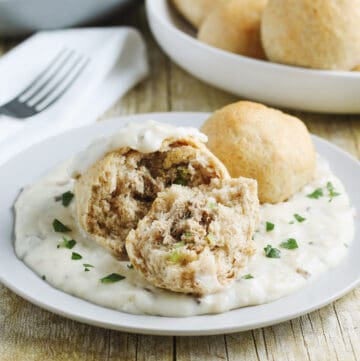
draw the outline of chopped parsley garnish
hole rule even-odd
[[[340,193],[336,192],[336,191],[332,183],[331,182],[327,182],[326,186],[329,193],[330,201],[335,197],[340,195]]]
[[[321,197],[323,197],[324,193],[323,195],[323,190],[320,188],[317,189],[313,192],[307,195],[308,198],[317,199]]]
[[[74,260],[78,260],[82,259],[82,256],[79,254],[75,252],[72,252],[72,254],[71,259]]]
[[[242,279],[248,280],[249,279],[253,279],[254,278],[252,274],[247,274],[243,276],[242,275]]]
[[[63,242],[57,245],[57,248],[66,248],[71,249],[76,245],[76,241],[73,239],[69,240],[64,237],[63,238]]]
[[[304,221],[307,219],[298,214],[294,214],[294,218],[300,223],[304,222]]]
[[[212,209],[216,209],[218,206],[216,202],[210,202],[208,205],[209,208]]]
[[[208,235],[207,233],[206,239],[210,244],[211,245],[215,245],[217,240],[216,239],[215,235],[214,235],[210,233]]]
[[[101,283],[106,284],[114,283],[122,280],[127,278],[121,275],[116,273],[113,273],[100,279]]]
[[[176,177],[174,181],[174,185],[175,184],[186,186],[188,183],[186,176],[188,175],[188,171],[187,169],[183,167],[179,167],[176,172]]]
[[[55,197],[55,201],[62,201],[62,205],[65,207],[67,207],[71,202],[74,196],[74,194],[70,191],[68,191],[62,194],[63,195],[57,196]]]
[[[265,255],[266,257],[271,258],[280,258],[281,254],[281,251],[279,249],[275,248],[274,249],[271,245],[267,245],[264,249]]]
[[[177,251],[174,251],[168,256],[168,260],[172,263],[178,263],[181,259],[182,258],[181,254]]]
[[[127,264],[127,268],[130,269],[134,269],[134,268],[133,264]]]
[[[67,226],[65,225],[57,219],[54,219],[53,223],[52,223],[54,231],[57,232],[62,232],[64,233],[69,232],[72,230]]]
[[[296,240],[292,238],[291,238],[286,241],[281,243],[280,246],[280,247],[285,248],[290,250],[298,248],[298,245]]]
[[[175,248],[180,248],[185,246],[186,245],[184,241],[179,241],[181,242],[178,242],[174,244]]]
[[[268,232],[272,231],[275,227],[275,226],[274,224],[270,222],[266,222],[266,231]]]
[[[90,270],[90,268],[94,268],[94,266],[90,264],[85,263],[84,265],[83,263],[84,270],[85,272],[89,272]]]
[[[46,276],[44,275],[43,274],[41,278],[43,278],[41,279],[45,281],[46,280]]]
[[[186,232],[185,231],[183,235],[187,238],[191,237],[193,234],[191,232],[187,231]]]
[[[290,221],[289,224],[291,225],[295,223],[295,221]]]

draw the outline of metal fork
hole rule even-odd
[[[6,115],[14,118],[21,119],[27,118],[35,115],[43,111],[48,108],[61,98],[72,85],[84,70],[89,63],[89,59],[83,55],[76,53],[76,51],[68,49],[62,49],[48,65],[23,91],[10,101],[0,107],[0,115]]]

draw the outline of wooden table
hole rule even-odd
[[[151,360],[155,361],[172,360],[184,361],[191,360],[322,360],[360,360],[360,287],[336,302],[310,314],[278,325],[257,330],[233,334],[208,337],[160,337],[136,335],[107,330],[78,323],[55,315],[41,309],[22,299],[0,284],[0,361],[27,360]],[[143,8],[132,10],[132,15],[127,17],[127,23],[138,27],[143,32],[149,49],[151,72],[150,77],[130,92],[103,116],[105,118],[116,115],[150,112],[173,111],[211,111],[237,100],[238,98],[202,83],[179,68],[157,47],[147,27]],[[355,156],[360,158],[360,116],[319,115],[306,113],[292,112],[304,120],[311,132],[328,139]],[[0,54],[6,51],[19,41],[0,40]]]

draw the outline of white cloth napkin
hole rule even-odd
[[[52,106],[34,117],[23,120],[16,120],[0,115],[0,164],[16,153],[37,142],[71,128],[82,126],[95,121],[132,87],[147,75],[148,67],[145,44],[139,32],[135,29],[123,27],[95,28],[40,32],[30,38],[15,48],[0,59],[0,105],[5,103],[21,92],[36,76],[42,72],[51,61],[63,48],[72,49],[88,57],[90,62],[77,80],[67,92]],[[24,143],[24,137],[16,136],[27,132],[36,133],[36,137],[32,136]],[[15,140],[21,137],[21,143]]]

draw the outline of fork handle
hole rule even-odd
[[[13,114],[8,111],[7,110],[6,108],[2,107],[0,107],[0,116],[4,115],[5,116],[12,117],[10,118],[15,118]]]

